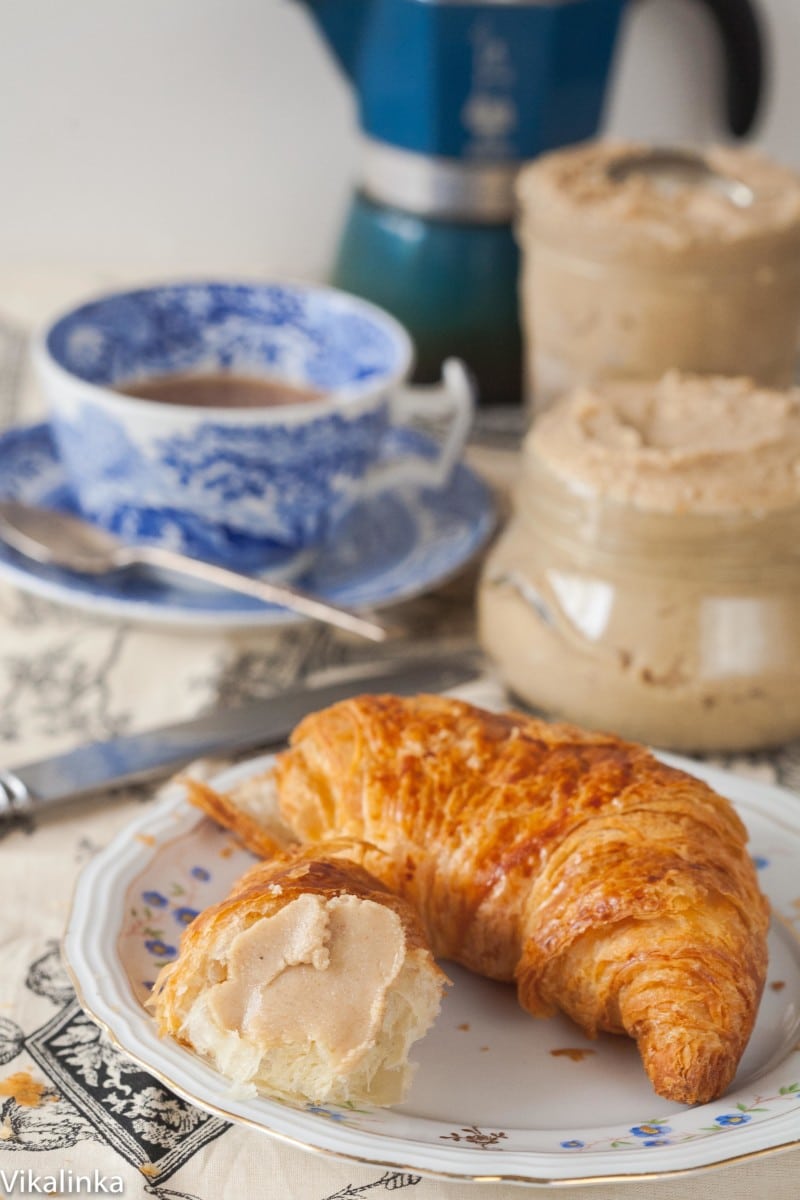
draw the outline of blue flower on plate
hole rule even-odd
[[[751,1121],[751,1116],[741,1112],[726,1114],[714,1118],[718,1126],[731,1127],[741,1125]]]
[[[346,1114],[317,1104],[306,1104],[306,1111],[315,1115],[319,1115],[327,1118],[335,1122],[342,1122],[346,1120]]]
[[[210,872],[205,867],[199,866],[194,866],[189,873],[196,879],[203,882],[208,881],[211,877]]]
[[[645,1123],[637,1126],[631,1127],[630,1131],[634,1136],[642,1138],[661,1137],[661,1136],[672,1132],[672,1128],[664,1124],[652,1123]]]
[[[656,1147],[665,1146],[673,1144],[671,1138],[656,1138],[654,1139],[649,1139],[642,1142],[643,1146],[648,1147]]]
[[[560,1143],[561,1147],[567,1149],[578,1149],[582,1148],[586,1145],[583,1141],[576,1139],[571,1139]]]
[[[198,915],[198,910],[185,906],[174,908],[173,913],[175,918],[181,925],[188,926]]]
[[[144,944],[147,950],[153,955],[160,958],[170,958],[175,956],[177,952],[176,947],[166,943],[160,938],[147,939]]]
[[[156,908],[162,908],[167,906],[168,900],[165,896],[158,892],[153,890],[142,892],[142,898],[148,906]]]
[[[750,856],[754,867],[758,870],[764,869],[770,865],[770,860],[764,856],[758,855]]]

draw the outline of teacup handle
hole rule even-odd
[[[371,492],[408,486],[419,486],[440,489],[445,487],[461,457],[472,424],[475,401],[475,388],[465,364],[457,358],[449,358],[443,363],[441,383],[429,386],[409,386],[398,390],[390,403],[391,426],[401,427],[412,422],[415,417],[447,420],[448,426],[435,458],[427,458],[410,453],[394,461],[376,466],[366,479],[366,491]]]

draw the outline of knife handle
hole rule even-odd
[[[0,769],[0,822],[10,818],[30,811],[33,807],[33,797],[23,780],[12,772]]]

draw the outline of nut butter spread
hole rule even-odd
[[[541,417],[529,438],[525,455],[546,462],[548,469],[576,489],[641,509],[669,513],[752,513],[800,502],[800,390],[783,392],[759,389],[748,379],[688,377],[672,371],[656,383],[608,385],[600,391],[586,388]]]
[[[696,256],[699,251],[718,258],[737,246],[754,250],[775,245],[775,239],[788,239],[796,249],[800,244],[800,175],[752,150],[714,146],[705,150],[700,161],[709,171],[702,173],[634,169],[637,162],[646,160],[650,149],[645,144],[602,140],[543,156],[522,173],[518,187],[520,202],[540,236],[569,234],[571,246],[604,260],[633,252],[650,260],[670,260],[676,255]],[[742,202],[737,202],[736,184],[748,191]],[[631,168],[623,173],[615,169],[628,163]]]
[[[396,978],[404,960],[405,938],[399,917],[393,910],[375,902],[345,895],[326,900],[311,894],[298,897],[272,916],[259,921],[236,936],[228,956],[228,979],[213,989],[208,1008],[222,1028],[256,1036],[266,1044],[272,1032],[279,1030],[281,1039],[292,1043],[315,1042],[325,1047],[331,1059],[345,1069],[373,1044],[383,1015],[387,991]]]
[[[520,174],[518,235],[523,252],[522,300],[529,375],[535,407],[540,411],[574,386],[605,379],[656,378],[673,367],[696,372],[750,376],[769,386],[787,386],[792,380],[800,325],[800,175],[750,150],[714,147],[687,159],[700,169],[640,169],[637,164],[656,161],[658,151],[639,144],[600,140],[544,156]]]
[[[538,419],[525,443],[514,517],[487,562],[480,590],[480,637],[512,689],[534,706],[574,721],[652,743],[687,750],[733,750],[777,744],[800,733],[800,391],[770,392],[742,379],[686,377],[672,372],[656,383],[618,384],[579,389]]]

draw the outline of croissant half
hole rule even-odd
[[[706,1102],[722,1094],[731,1081],[752,1030],[766,972],[768,910],[746,848],[747,833],[729,802],[696,778],[661,763],[647,749],[612,737],[511,712],[498,715],[443,697],[362,696],[304,718],[273,771],[282,818],[301,840],[315,843],[332,835],[360,839],[384,851],[375,866],[385,883],[414,904],[435,954],[497,980],[516,980],[520,1003],[537,1017],[563,1010],[591,1037],[600,1030],[634,1037],[654,1090],[664,1098],[687,1103]]]
[[[432,958],[417,917],[407,902],[391,893],[358,863],[334,847],[323,853],[301,851],[252,867],[225,900],[200,914],[183,934],[178,959],[161,970],[149,1002],[161,1032],[191,1047],[236,1083],[280,1097],[318,1102],[391,1104],[403,1098],[412,1073],[407,1054],[435,1018],[446,979]]]

